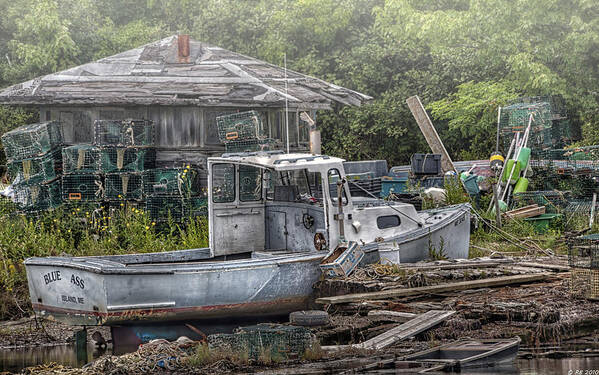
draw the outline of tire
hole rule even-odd
[[[329,324],[329,315],[327,312],[318,310],[308,310],[306,311],[298,311],[290,313],[289,318],[290,323],[295,325],[302,326],[318,326],[325,325]]]

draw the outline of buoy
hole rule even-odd
[[[500,171],[503,166],[505,160],[501,153],[496,151],[492,153],[489,162],[490,164],[490,168],[495,171]]]
[[[514,194],[526,192],[529,182],[528,178],[522,177],[520,178],[519,178],[514,188],[513,192]]]
[[[500,212],[504,212],[508,210],[508,206],[504,201],[500,200],[499,199],[499,204]],[[495,214],[495,204],[493,204],[491,212],[494,214]]]
[[[522,147],[518,156],[518,161],[520,162],[520,166],[523,171],[527,168],[531,153],[531,149],[526,147]]]
[[[506,164],[505,169],[504,167],[503,174],[501,180],[504,184],[508,182],[508,178],[510,184],[515,184],[520,176],[521,169],[520,162],[512,159],[509,159]],[[510,178],[511,175],[511,180]]]

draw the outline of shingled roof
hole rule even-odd
[[[265,107],[283,107],[286,95],[284,69],[269,63],[190,39],[186,36],[172,36],[165,39],[103,59],[8,87],[0,92],[0,103],[26,105],[57,104],[94,105],[179,105]],[[360,105],[371,97],[297,72],[288,71],[288,103],[291,108],[320,109],[329,109],[333,103],[348,105]]]

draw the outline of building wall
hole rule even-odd
[[[65,142],[69,144],[89,143],[93,142],[93,124],[96,119],[124,119],[128,118],[147,119],[154,121],[156,128],[156,145],[159,150],[174,152],[191,151],[197,152],[201,151],[207,154],[220,153],[224,152],[224,146],[219,142],[216,124],[216,117],[224,114],[247,110],[248,109],[198,107],[194,106],[140,106],[118,107],[50,106],[41,106],[40,111],[40,119],[47,121],[52,120],[60,121],[63,127]],[[277,139],[286,145],[285,113],[283,109],[258,109],[263,117],[269,137]],[[296,110],[291,110],[289,114],[290,149],[295,150],[307,150],[309,139],[308,125],[300,119]]]

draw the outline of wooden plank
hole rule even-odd
[[[524,283],[548,279],[552,275],[544,272],[539,274],[507,276],[477,280],[443,284],[423,287],[398,289],[391,289],[383,291],[343,295],[340,296],[326,297],[316,299],[316,303],[323,304],[337,304],[351,302],[358,302],[363,300],[376,299],[385,299],[426,294],[430,294],[463,290],[485,288]]]
[[[403,312],[399,312],[387,310],[372,310],[368,312],[368,318],[373,321],[383,321],[402,322],[400,323],[406,322],[418,316],[419,315],[411,313]]]
[[[459,261],[454,263],[448,264],[435,264],[413,265],[401,265],[398,267],[402,270],[410,271],[412,270],[416,271],[429,270],[447,270],[469,268],[484,268],[497,267],[505,264],[509,264],[514,263],[514,260],[508,258],[506,259],[497,259],[481,261]]]
[[[430,311],[420,315],[413,319],[369,340],[355,346],[359,348],[379,350],[390,346],[398,342],[414,336],[431,328],[441,323],[456,313],[455,311],[430,310]]]
[[[386,348],[400,341],[407,339],[427,330],[443,322],[456,313],[455,311],[431,310],[423,314],[418,315],[407,322],[393,328],[362,343],[350,345],[330,346],[325,346],[321,348],[326,351],[331,351],[349,348],[362,349],[369,349],[378,350]]]
[[[545,269],[554,271],[559,272],[567,272],[571,271],[569,266],[552,264],[546,264],[530,262],[520,262],[516,264],[527,267]]]
[[[514,210],[509,211],[503,214],[507,217],[511,219],[518,218],[525,218],[538,216],[542,214],[545,214],[546,210],[546,206],[531,205],[525,207]]]
[[[432,151],[437,154],[441,154],[441,166],[444,172],[453,171],[457,173],[452,161],[429,117],[418,96],[413,96],[405,100],[420,129]]]

